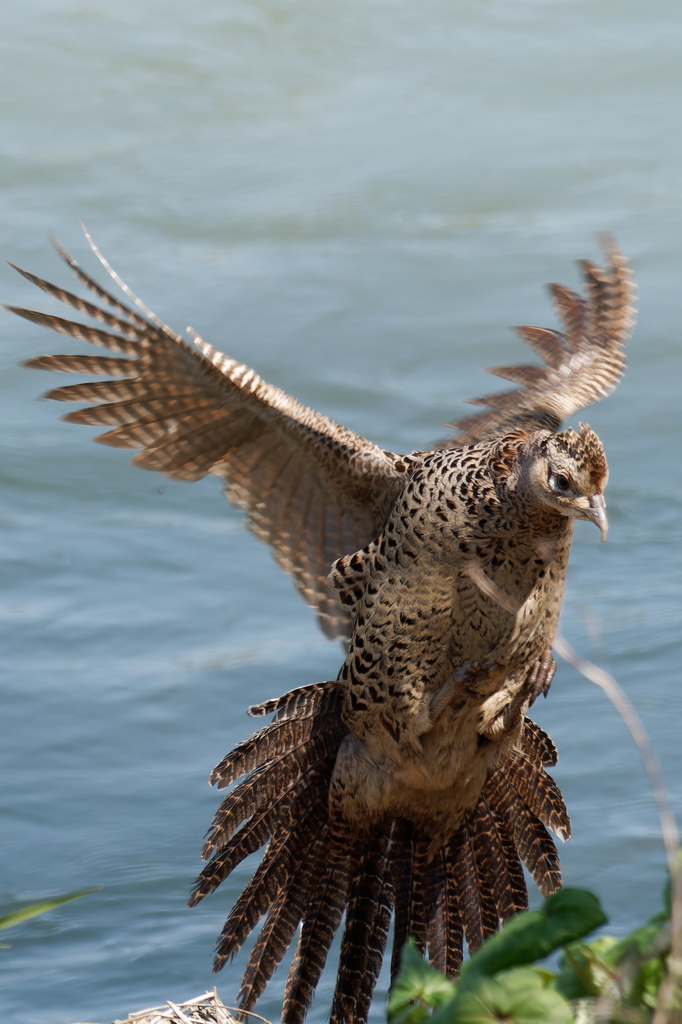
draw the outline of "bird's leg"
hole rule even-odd
[[[527,711],[532,705],[540,693],[547,695],[557,666],[548,648],[541,657],[534,662],[525,680],[512,700],[504,707],[500,709],[486,722],[484,714],[480,734],[489,739],[499,740],[507,736],[513,735],[519,728]]]
[[[429,715],[431,727],[436,723],[447,707],[452,706],[458,697],[466,697],[472,694],[480,695],[495,687],[503,681],[506,674],[506,668],[496,663],[484,663],[471,661],[465,664],[451,674],[438,690],[432,695],[430,700]]]

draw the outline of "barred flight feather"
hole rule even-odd
[[[454,977],[460,967],[463,957],[464,929],[460,905],[460,896],[456,879],[454,862],[449,855],[449,851],[447,847],[439,851],[443,874],[442,907],[444,938],[442,946],[442,952],[438,951],[437,955],[442,965],[439,969],[450,978]],[[429,953],[433,963],[435,958]]]
[[[328,787],[329,777],[333,763],[333,756],[326,765],[327,769],[309,770],[290,785],[244,825],[240,829],[200,874],[190,898],[190,906],[194,906],[207,894],[214,891],[239,863],[266,843],[282,823],[291,828],[294,821],[295,803],[307,800],[313,803]]]
[[[329,859],[309,908],[303,917],[300,935],[285,990],[282,1019],[287,1024],[301,1024],[310,1005],[318,982],[324,969],[331,944],[341,922],[347,899],[349,868],[349,857],[344,860]]]
[[[368,841],[352,873],[353,879],[349,892],[346,910],[346,920],[342,940],[337,981],[329,1024],[337,1024],[358,1019],[358,1004],[368,972],[370,977],[375,976],[370,963],[370,943],[385,877],[387,854],[390,838],[389,829],[378,827]]]
[[[46,392],[45,398],[60,401],[84,401],[117,402],[123,400],[136,400],[148,394],[148,387],[142,382],[134,379],[121,381],[98,381],[59,387]]]
[[[367,963],[356,1005],[356,1020],[365,1021],[368,1015],[373,993],[381,971],[384,953],[386,949],[394,901],[388,864],[384,863],[384,872],[381,886],[376,904],[374,918],[368,941],[367,954]]]
[[[220,762],[212,772],[209,778],[210,785],[218,784],[218,789],[223,789],[237,778],[268,760],[288,753],[292,747],[324,732],[346,732],[330,709],[330,713],[322,716],[308,716],[304,718],[284,718],[274,722],[260,730],[247,740],[243,741]]]
[[[326,855],[328,851],[328,832],[325,816],[321,814],[317,828],[304,858],[291,873],[268,912],[268,916],[255,944],[245,971],[239,995],[240,1006],[246,1010],[252,1009],[288,948],[300,923],[307,905],[318,884],[326,865]],[[214,968],[219,969],[220,964],[217,960]]]
[[[522,384],[518,390],[476,398],[472,403],[487,406],[487,411],[460,419],[449,425],[458,429],[458,433],[442,442],[442,448],[474,443],[486,437],[520,428],[528,430],[546,429],[557,431],[564,419],[612,391],[622,376],[625,365],[624,344],[634,325],[634,286],[627,262],[611,239],[602,239],[611,263],[607,271],[587,261],[581,262],[587,293],[586,300],[562,285],[550,284],[549,289],[557,313],[564,323],[566,333],[525,326],[516,328],[517,333],[545,360],[547,367],[524,367],[520,366],[496,367],[490,372]]]
[[[278,722],[292,718],[303,719],[321,713],[337,709],[344,693],[338,683],[335,681],[310,684],[293,690],[278,698],[270,699],[259,704],[250,706],[246,713],[253,717],[259,717],[277,713],[273,722]]]
[[[140,320],[135,324],[126,319],[121,319],[110,314],[106,311],[91,303],[22,269],[10,262],[10,266],[26,279],[51,296],[67,305],[124,335],[134,340],[139,340],[139,334]],[[145,324],[145,329],[149,326]]]
[[[323,733],[299,744],[292,744],[285,754],[274,760],[269,760],[255,768],[248,776],[233,789],[220,806],[213,819],[202,853],[202,858],[207,859],[224,846],[241,822],[255,813],[263,803],[292,783],[307,770],[318,766],[339,748],[338,730]]]
[[[260,918],[270,907],[282,888],[301,866],[320,831],[326,824],[325,804],[323,799],[314,799],[319,792],[307,790],[311,805],[305,819],[296,820],[296,828],[292,831],[290,822],[282,822],[273,835],[260,865],[230,912],[218,940],[216,970],[227,959],[235,955],[249,936]]]
[[[29,321],[52,330],[112,351],[128,356],[133,356],[141,352],[139,342],[129,341],[124,337],[51,315],[41,313],[14,306],[5,306],[9,311]]]
[[[391,863],[392,885],[395,903],[393,947],[391,961],[391,977],[392,981],[396,978],[400,968],[400,961],[402,949],[410,933],[409,928],[411,916],[413,883],[413,849],[414,841],[412,824],[404,819],[398,819],[393,824],[393,834]]]
[[[558,763],[558,751],[550,737],[535,722],[525,717],[522,734],[521,745],[524,753],[535,763],[542,766],[553,767]]]
[[[110,357],[87,356],[75,355],[47,355],[30,359],[22,363],[26,368],[34,369],[118,377],[126,377],[133,376],[137,373],[140,363],[135,359],[118,359]]]
[[[492,891],[500,920],[505,921],[520,911],[527,909],[528,899],[524,876],[513,841],[506,831],[504,823],[491,808],[484,792],[481,796],[473,816],[472,825],[474,829],[474,849],[477,866],[484,850],[485,861],[493,878]]]
[[[53,243],[55,249],[59,255],[71,268],[81,282],[87,288],[101,300],[105,302],[127,319],[133,321],[145,330],[149,328],[149,324],[147,320],[110,293],[84,271],[77,262],[56,239]]]
[[[518,751],[511,751],[508,756],[505,766],[505,774],[508,781],[518,794],[523,804],[564,841],[570,838],[571,832],[570,820],[561,793],[553,779],[540,767],[535,766],[525,755]]]

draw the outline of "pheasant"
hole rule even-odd
[[[608,473],[603,446],[589,426],[560,431],[563,420],[613,390],[625,369],[624,346],[634,322],[634,288],[625,258],[607,239],[608,269],[584,261],[585,299],[558,285],[549,286],[566,331],[517,328],[545,364],[499,367],[489,371],[521,387],[472,401],[484,409],[449,426],[457,431],[434,450],[401,456],[379,448],[293,399],[191,333],[196,352],[139,301],[92,248],[137,308],[126,305],[102,288],[58,245],[59,253],[108,310],[21,270],[26,279],[103,326],[97,327],[8,306],[29,320],[118,353],[123,357],[71,355],[31,358],[26,366],[117,378],[56,388],[47,397],[98,403],[64,417],[71,422],[109,425],[100,443],[142,449],[133,462],[190,481],[211,473],[224,479],[228,498],[247,512],[249,526],[288,571],[329,637],[346,640],[348,653],[336,680],[308,685],[248,709],[251,716],[275,718],[231,751],[214,770],[209,781],[229,790],[208,832],[203,854],[209,862],[195,884],[190,906],[212,892],[246,856],[265,846],[260,865],[229,915],[217,944],[215,970],[236,954],[265,914],[243,976],[240,998],[243,1009],[252,1009],[298,931],[281,1020],[296,1024],[305,1018],[335,934],[345,916],[331,1022],[364,1023],[394,918],[393,976],[409,933],[438,969],[452,976],[461,964],[464,945],[472,952],[508,918],[528,905],[522,861],[544,895],[561,886],[559,859],[548,828],[566,840],[571,828],[562,796],[547,770],[558,760],[553,742],[526,714],[540,691],[546,693],[556,668],[551,656],[575,518],[593,521],[606,539],[605,487]]]

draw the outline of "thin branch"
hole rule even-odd
[[[647,733],[630,701],[614,677],[606,671],[583,658],[561,635],[557,634],[554,643],[556,653],[589,680],[602,689],[619,713],[640,753],[650,782],[657,808],[667,857],[672,889],[671,912],[671,946],[667,973],[659,989],[656,1012],[651,1024],[668,1024],[673,1021],[672,1001],[679,980],[682,976],[682,878],[680,873],[678,829],[660,766]]]

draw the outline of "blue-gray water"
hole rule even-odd
[[[680,811],[680,666],[682,278],[682,13],[674,0],[341,0],[147,0],[27,0],[4,8],[0,46],[0,251],[4,257],[63,283],[70,280],[45,241],[51,231],[88,264],[76,217],[81,214],[120,273],[162,318],[180,330],[190,323],[211,343],[257,368],[264,377],[382,445],[401,451],[426,446],[469,397],[496,386],[478,368],[525,358],[522,345],[505,328],[512,323],[554,324],[542,282],[577,283],[573,258],[598,255],[595,232],[613,231],[632,259],[640,286],[641,312],[626,379],[613,396],[583,415],[603,437],[611,462],[609,544],[588,523],[576,533],[562,627],[576,647],[612,668],[641,713]],[[89,444],[91,430],[58,422],[65,407],[33,400],[58,380],[17,367],[28,355],[83,348],[7,315],[1,317],[2,508],[2,833],[0,914],[42,897],[100,884],[99,893],[2,934],[13,948],[0,951],[2,1020],[43,1024],[109,1020],[169,998],[179,1002],[210,987],[212,943],[251,863],[194,912],[183,908],[216,797],[205,785],[209,769],[250,728],[244,706],[294,686],[336,675],[341,651],[324,640],[291,585],[220,495],[218,481],[178,484],[130,467],[125,453]],[[548,700],[535,709],[561,749],[558,777],[572,813],[575,837],[562,851],[566,881],[598,891],[619,934],[657,907],[665,870],[657,820],[637,753],[602,693],[562,665]],[[0,297],[7,302],[56,308],[8,268],[0,273]],[[223,1000],[234,1000],[243,958],[217,978]],[[328,975],[310,1018],[322,1023],[331,991]],[[282,972],[258,1009],[275,1017]],[[602,639],[592,641],[587,620],[596,620]]]

